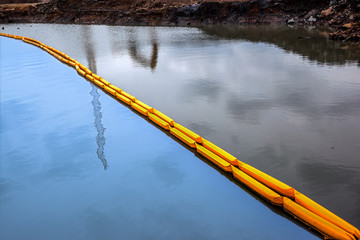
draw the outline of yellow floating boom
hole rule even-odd
[[[307,225],[321,233],[326,239],[353,240],[360,239],[360,231],[355,227],[312,200],[284,183],[249,165],[240,161],[229,153],[185,127],[177,123],[168,116],[140,101],[133,96],[105,80],[101,77],[93,73],[86,67],[67,55],[34,39],[10,34],[0,33],[1,36],[17,39],[36,46],[46,51],[61,61],[74,68],[83,77],[101,88],[108,93],[151,120],[153,122],[172,134],[175,137],[190,147],[196,149],[196,151],[221,169],[232,174],[237,180],[271,203],[278,206],[282,206],[284,210]]]

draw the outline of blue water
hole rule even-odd
[[[309,239],[316,238],[312,234],[271,210],[206,163],[149,123],[77,75],[75,71],[34,46],[2,37],[0,41],[1,47],[1,137],[0,239],[16,239],[220,239],[231,238],[252,239]]]
[[[4,32],[32,37],[58,49],[76,59],[107,80],[168,115],[175,120],[222,147],[240,159],[287,183],[359,228],[360,224],[359,200],[360,158],[360,49],[346,43],[326,40],[326,32],[320,29],[279,27],[268,26],[183,28],[32,24],[10,24],[4,26]],[[30,235],[34,238],[100,238],[95,234],[114,234],[121,239],[195,239],[223,239],[241,235],[241,239],[309,239],[318,237],[293,223],[288,215],[281,216],[281,209],[273,208],[235,183],[187,150],[167,135],[77,75],[75,71],[35,47],[11,39],[1,38],[1,103],[0,234]],[[309,39],[298,39],[310,35]],[[11,231],[19,228],[28,230]]]

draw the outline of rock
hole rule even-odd
[[[337,1],[338,0],[332,0],[329,5],[331,6],[335,4]]]
[[[318,12],[318,11],[314,9],[312,10],[305,15],[304,18],[307,19],[312,16],[315,16]]]
[[[190,5],[182,7],[178,9],[178,15],[181,16],[192,16],[198,9],[200,5],[201,4],[193,4],[195,5]]]
[[[320,12],[319,16],[318,17],[320,18],[327,17],[333,14],[334,13],[334,9],[333,6],[330,7]]]
[[[310,16],[308,20],[310,22],[316,22],[317,20],[315,17],[311,16]]]
[[[341,28],[345,30],[348,29],[352,28],[354,24],[355,23],[349,23],[342,25],[342,27]]]
[[[288,20],[287,23],[288,24],[295,24],[295,22],[294,18],[292,18]]]
[[[151,7],[152,8],[162,8],[164,4],[160,2],[158,2],[154,3]]]

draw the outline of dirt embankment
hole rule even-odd
[[[334,31],[329,36],[334,39],[355,41],[360,42],[360,2],[356,0],[243,0],[236,1],[230,0],[215,0],[211,1],[205,0],[51,0],[2,0],[0,4],[0,23],[23,22],[62,23],[120,24],[139,25],[195,25],[218,24],[238,24],[275,23],[319,25],[328,27]]]

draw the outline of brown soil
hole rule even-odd
[[[360,38],[360,4],[358,0],[240,0],[236,1],[232,0],[51,0],[0,0],[0,23],[25,22],[54,23],[114,24],[131,25],[196,25],[219,24],[242,24],[275,23],[306,25],[318,25],[328,27],[334,31],[329,38],[359,42]]]

